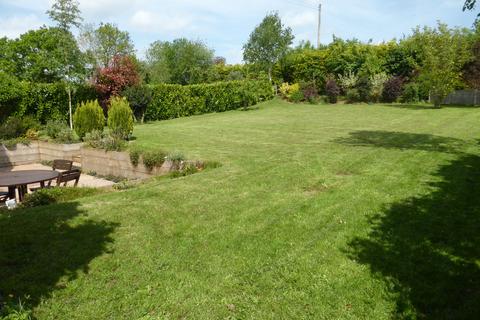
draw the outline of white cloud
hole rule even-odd
[[[5,36],[9,38],[16,38],[23,33],[29,30],[38,28],[44,24],[42,20],[37,16],[33,14],[22,16],[14,16],[4,19],[0,19],[0,36]]]
[[[191,17],[186,16],[172,15],[143,10],[139,10],[130,18],[130,23],[133,27],[141,30],[145,32],[152,32],[156,33],[161,32],[180,31],[193,26]]]
[[[304,12],[292,14],[290,13],[285,15],[284,19],[284,23],[288,26],[293,27],[291,28],[296,28],[309,26],[316,25],[318,17],[318,13],[310,11],[306,11]]]

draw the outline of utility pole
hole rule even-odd
[[[319,3],[318,12],[318,21],[317,38],[317,47],[319,50],[320,46],[320,41],[321,23],[321,17],[322,5],[323,4]]]

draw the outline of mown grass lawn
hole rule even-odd
[[[390,319],[395,318],[474,319],[480,312],[480,109],[446,107],[438,110],[414,106],[351,105],[337,106],[296,105],[275,100],[259,105],[259,109],[198,116],[142,125],[135,128],[136,143],[146,148],[184,152],[189,158],[218,161],[221,167],[178,179],[157,179],[133,189],[81,199],[75,202],[33,209],[0,216],[0,286],[3,295],[30,296],[29,303],[38,319],[322,319]]]

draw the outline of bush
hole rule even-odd
[[[368,77],[361,77],[358,81],[356,87],[358,91],[359,101],[362,102],[368,102],[371,100],[371,96],[372,88],[370,80]]]
[[[289,100],[289,101],[298,102],[302,100],[303,98],[303,93],[301,96],[300,85],[297,83],[291,84],[291,85],[287,83],[284,83],[280,86],[279,91],[280,93],[283,98]]]
[[[24,200],[21,204],[21,207],[27,208],[40,206],[47,205],[69,201],[79,198],[94,195],[100,192],[99,189],[93,188],[81,188],[77,187],[73,188],[67,187],[56,187],[54,188],[49,188],[41,189],[31,194],[27,194]]]
[[[114,136],[119,137],[124,139],[128,139],[133,130],[133,113],[128,102],[125,98],[113,97],[110,102],[110,107],[108,113],[108,121],[107,119],[108,126]]]
[[[127,88],[122,94],[122,96],[126,97],[133,111],[134,115],[136,121],[143,123],[146,110],[148,106],[152,100],[152,90],[150,87],[143,85],[138,85]]]
[[[50,138],[55,139],[57,138],[61,131],[68,127],[66,122],[62,120],[48,120],[45,126],[45,132]]]
[[[360,97],[359,93],[357,89],[349,89],[348,91],[347,89],[346,95],[347,103],[355,103],[360,101]]]
[[[340,89],[335,80],[331,78],[327,80],[325,87],[326,94],[330,103],[337,103],[338,99],[338,97],[340,94]]]
[[[384,102],[391,103],[397,101],[400,96],[401,96],[402,92],[403,81],[402,78],[394,76],[389,79],[384,85],[383,93],[382,94],[382,98]]]
[[[416,103],[420,101],[420,88],[418,84],[413,82],[404,86],[403,92],[401,97],[401,101],[405,103]]]
[[[105,119],[102,108],[100,106],[97,100],[93,101],[89,101],[80,105],[76,110],[73,117],[74,126],[75,130],[79,137],[83,139],[87,133],[89,133],[95,130],[102,131],[104,127],[105,123]]]
[[[12,139],[22,137],[24,137],[29,130],[31,129],[36,131],[40,128],[40,124],[34,117],[30,116],[26,116],[22,118],[16,116],[11,117],[4,123],[0,127],[0,139]]]
[[[133,166],[137,167],[138,166],[141,154],[141,151],[137,149],[130,149],[129,152],[130,160]]]
[[[105,133],[105,134],[98,130],[93,131],[85,135],[84,140],[87,145],[93,148],[102,149],[109,151],[121,151],[125,149],[127,145],[124,139],[117,135],[110,133]]]
[[[317,101],[319,94],[318,96],[318,91],[314,82],[304,82],[300,85],[303,96],[303,98],[307,101],[311,103],[315,103]]]
[[[388,79],[388,77],[386,73],[380,73],[374,75],[370,77],[371,89],[371,100],[374,102],[379,102],[382,96],[384,87],[385,84]]]
[[[75,137],[74,132],[75,131],[71,130],[68,126],[66,126],[59,131],[55,139],[53,140],[56,142],[64,144],[68,144],[78,142],[78,139]]]
[[[143,154],[143,163],[148,170],[153,170],[153,168],[157,167],[161,167],[165,161],[166,156],[164,152],[160,151],[148,151]]]

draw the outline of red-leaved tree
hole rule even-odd
[[[138,84],[140,80],[136,65],[135,64],[131,57],[122,55],[116,55],[107,67],[98,69],[93,80],[96,90],[100,98],[100,103],[106,113],[108,109],[108,104],[111,97],[120,95],[121,92],[128,87]]]

